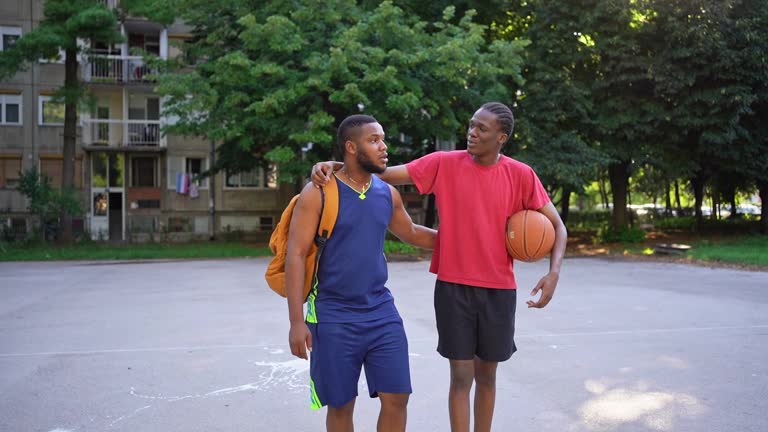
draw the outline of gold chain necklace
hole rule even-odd
[[[359,190],[355,187],[350,186],[354,191],[359,192],[358,199],[364,200],[366,197],[365,193],[369,190],[372,181],[370,181],[362,184],[362,190]],[[342,170],[346,177],[353,183],[359,187],[361,184],[354,180],[344,168]]]

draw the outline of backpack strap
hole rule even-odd
[[[320,189],[322,197],[321,213],[321,217],[317,232],[316,244],[320,238],[323,243],[330,237],[334,228],[336,220],[338,216],[339,206],[339,195],[338,186],[335,175],[331,175],[329,183]]]
[[[316,296],[317,284],[317,274],[320,260],[324,250],[327,241],[333,231],[338,214],[339,208],[339,195],[338,186],[335,175],[330,175],[330,182],[320,189],[321,193],[321,216],[315,237],[315,244],[317,248],[315,256],[311,286],[309,290],[306,294],[305,303],[313,291]]]

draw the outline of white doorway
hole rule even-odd
[[[122,241],[125,237],[125,188],[125,159],[124,154],[99,152],[91,154],[91,171],[90,230],[92,239],[97,240]]]

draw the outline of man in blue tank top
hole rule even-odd
[[[286,263],[286,283],[290,323],[289,342],[293,355],[306,359],[308,350],[312,353],[310,361],[310,403],[313,410],[328,405],[326,424],[328,432],[353,431],[353,413],[360,371],[364,365],[370,396],[380,398],[381,408],[377,425],[379,431],[405,431],[408,398],[411,391],[407,340],[402,322],[389,289],[385,286],[388,276],[384,248],[384,240],[388,229],[400,239],[416,246],[429,249],[433,247],[436,231],[413,223],[397,190],[372,174],[385,172],[388,160],[383,128],[372,116],[354,115],[345,119],[338,127],[336,145],[337,156],[344,159],[344,168],[335,174],[339,183],[339,211],[333,233],[327,242],[318,268],[317,281],[307,300],[307,315],[303,317],[302,296],[306,257],[313,243],[320,217],[322,202],[321,192],[310,183],[302,191],[295,207],[289,233]]]

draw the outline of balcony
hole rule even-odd
[[[118,0],[99,0],[99,3],[111,9],[112,9],[116,8],[118,4]]]
[[[160,133],[160,121],[154,120],[125,120],[103,119],[85,119],[83,123],[83,142],[87,148],[103,148],[127,150],[160,150],[166,147],[166,139]]]
[[[84,81],[94,83],[122,84],[127,83],[150,83],[154,81],[149,79],[149,75],[156,72],[149,67],[141,56],[98,55],[90,57],[84,68]]]

